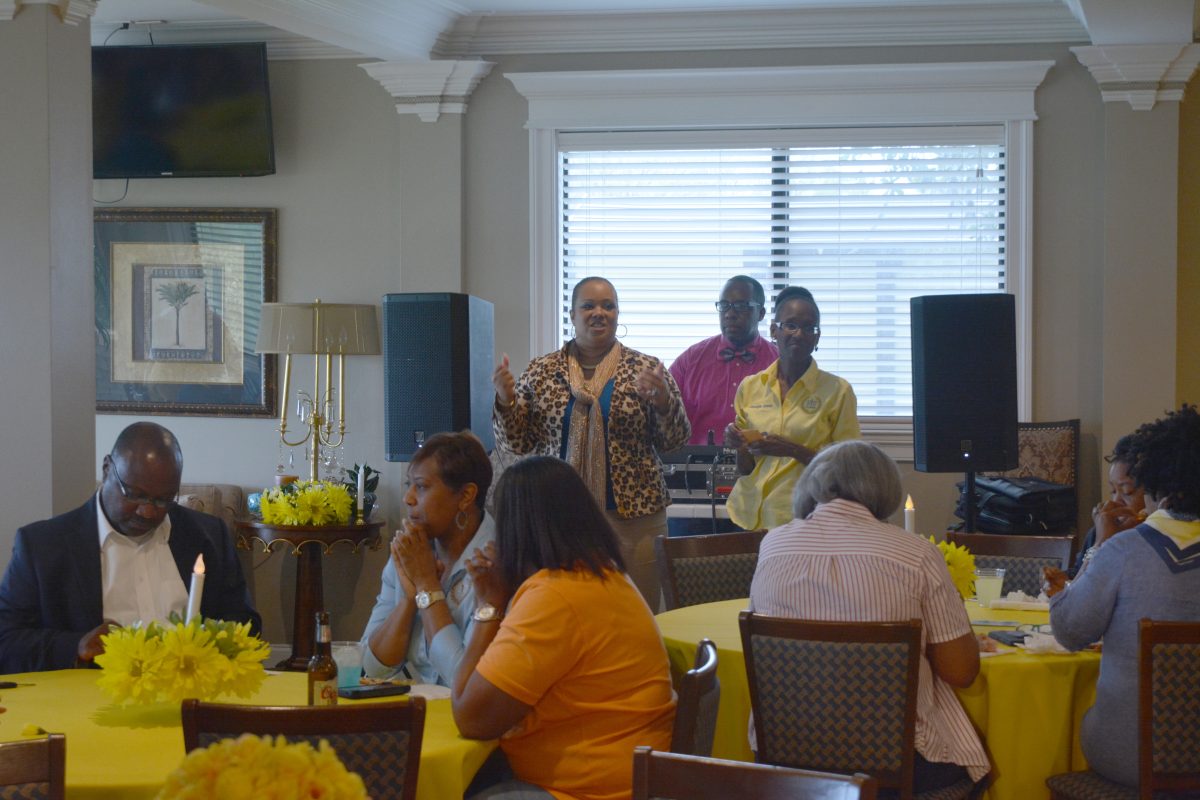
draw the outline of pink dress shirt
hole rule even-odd
[[[678,385],[692,431],[688,444],[706,444],[708,431],[713,430],[715,444],[723,444],[725,427],[735,419],[733,404],[737,388],[744,378],[764,370],[778,359],[777,346],[760,335],[744,348],[735,348],[724,335],[717,335],[694,344],[682,353],[672,364],[670,371]]]

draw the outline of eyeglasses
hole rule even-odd
[[[131,488],[124,482],[116,468],[115,463],[112,463],[112,473],[116,479],[120,492],[127,502],[139,506],[152,506],[157,509],[162,510],[170,509],[176,502],[175,496],[169,499],[154,499],[147,497],[133,494]]]
[[[714,304],[717,311],[721,313],[732,310],[739,314],[744,313],[752,309],[762,308],[762,304],[752,301],[738,301],[734,302],[722,301],[718,301]]]
[[[821,330],[819,325],[801,325],[797,323],[786,321],[777,324],[780,328],[789,334],[803,333],[808,336],[816,336],[820,334]]]

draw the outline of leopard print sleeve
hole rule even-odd
[[[518,455],[545,455],[558,456],[560,451],[562,424],[570,394],[565,358],[561,350],[533,359],[517,381],[515,402],[511,408],[493,407],[493,427],[497,442]]]
[[[667,414],[661,417],[655,410],[651,408],[650,418],[652,439],[656,449],[661,452],[669,452],[685,445],[691,437],[691,426],[681,397],[681,393],[673,375],[668,371],[663,371],[670,395],[670,408]],[[659,359],[651,359],[653,365],[657,366]]]

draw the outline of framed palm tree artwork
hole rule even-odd
[[[169,208],[114,208],[94,211],[97,412],[106,413],[271,417],[276,413],[274,359],[254,352],[262,305],[275,299],[277,214],[275,209]]]

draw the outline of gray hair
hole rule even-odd
[[[793,492],[793,511],[796,518],[806,518],[817,505],[837,499],[843,499],[858,503],[867,508],[877,520],[887,520],[901,504],[902,488],[899,470],[894,461],[876,445],[858,439],[834,443],[820,451],[804,470]]]

